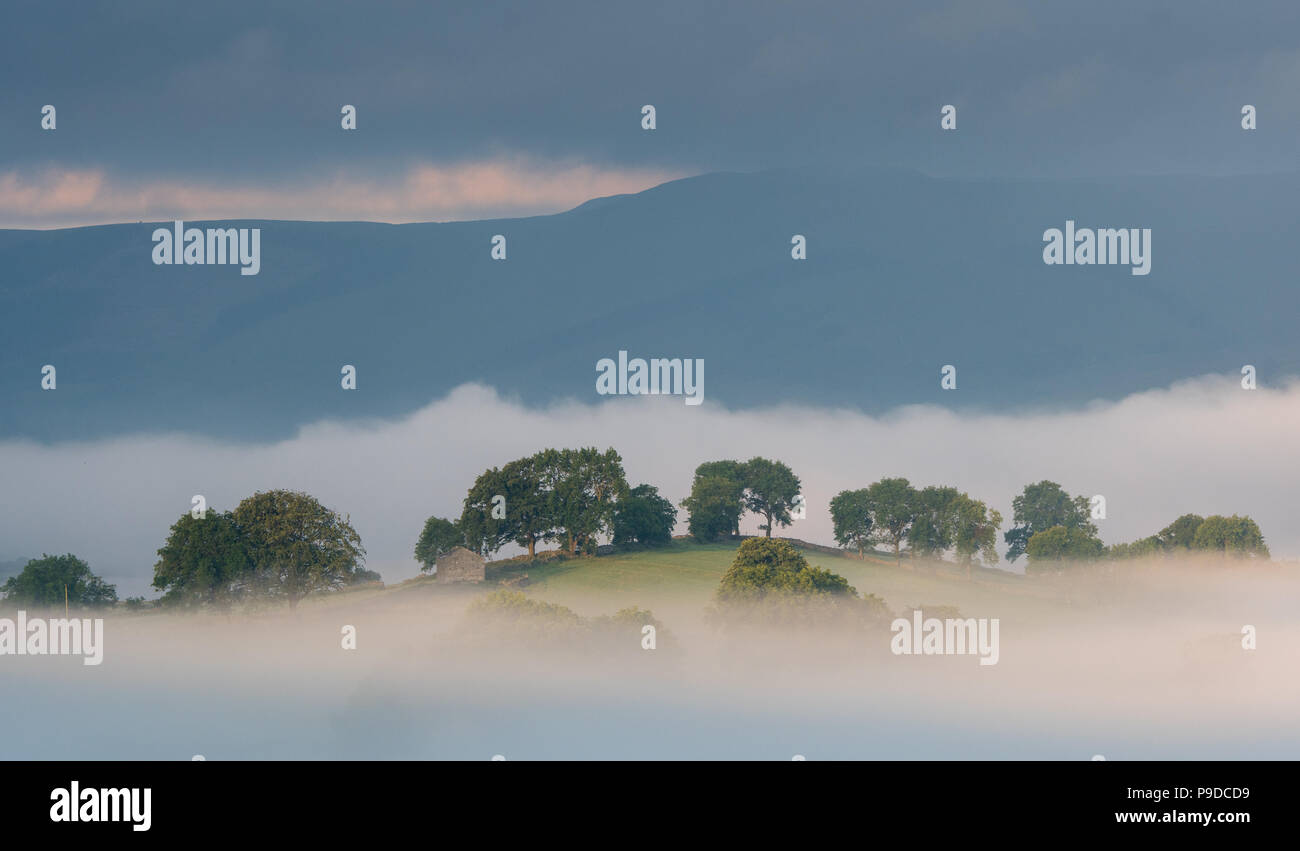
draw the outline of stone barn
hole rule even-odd
[[[436,581],[440,583],[465,582],[483,583],[485,576],[485,561],[483,557],[464,547],[456,546],[436,558]]]

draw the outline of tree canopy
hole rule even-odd
[[[656,488],[648,484],[642,484],[630,490],[627,496],[617,504],[614,517],[613,544],[623,544],[662,545],[670,542],[676,522],[677,511],[669,500],[659,495]]]
[[[468,546],[485,556],[512,542],[527,549],[530,557],[535,556],[538,542],[562,541],[571,554],[593,549],[597,535],[612,535],[616,506],[629,492],[620,456],[612,447],[602,452],[594,447],[575,449],[546,449],[481,473],[467,493],[459,525]]]
[[[761,457],[753,457],[742,466],[743,502],[747,509],[764,517],[765,523],[760,526],[766,537],[771,537],[774,524],[788,526],[792,522],[791,510],[800,491],[800,480],[786,464]]]
[[[63,606],[66,598],[68,605],[91,608],[113,605],[118,599],[115,587],[92,573],[87,563],[72,553],[55,556],[45,554],[39,559],[30,560],[18,574],[9,578],[0,588],[9,602],[30,606]]]
[[[1184,549],[1192,549],[1196,532],[1199,526],[1204,522],[1204,518],[1195,514],[1188,513],[1180,516],[1168,526],[1163,529],[1155,536],[1161,549],[1165,550]]]
[[[258,590],[269,596],[283,597],[293,609],[303,597],[317,591],[338,589],[347,585],[365,560],[359,536],[346,517],[326,508],[308,494],[286,490],[274,490],[257,493],[241,502],[232,515],[246,537]]]
[[[953,546],[959,562],[967,566],[968,573],[977,556],[982,557],[985,567],[997,564],[999,560],[996,548],[997,533],[1003,521],[1001,513],[994,509],[989,509],[984,502],[962,494],[958,498],[955,510],[956,518],[956,527],[953,539]]]
[[[1229,517],[1214,515],[1207,517],[1197,528],[1193,537],[1193,549],[1218,552],[1228,556],[1269,558],[1269,552],[1259,527],[1250,517],[1234,515]]]
[[[830,510],[835,540],[843,547],[856,549],[861,557],[874,540],[873,529],[873,519],[868,489],[864,489],[840,491],[830,502]]]
[[[1085,496],[1071,497],[1055,482],[1044,480],[1025,487],[1022,493],[1013,500],[1013,527],[1004,534],[1004,540],[1009,546],[1006,559],[1013,562],[1026,553],[1029,540],[1037,533],[1059,526],[1069,529],[1080,529],[1084,537],[1096,537],[1097,529],[1090,519],[1089,501]]]
[[[956,488],[948,486],[928,486],[914,493],[914,517],[907,536],[910,550],[914,554],[937,556],[951,549],[954,545],[960,520],[961,494]]]
[[[231,513],[210,509],[200,519],[187,512],[172,527],[164,546],[157,551],[159,559],[154,568],[153,588],[163,592],[160,602],[166,605],[196,606],[211,605],[220,608],[228,608],[247,594],[252,573],[252,562],[246,539]]]
[[[612,533],[616,503],[629,492],[620,455],[611,448],[602,453],[594,447],[575,450],[567,449],[559,451],[551,499],[551,512],[555,522],[556,533],[565,543],[570,554],[594,549],[594,536]]]
[[[698,541],[713,541],[723,537],[739,535],[739,521],[745,509],[743,467],[742,463],[732,460],[704,462],[696,468],[690,494],[681,504],[688,512],[688,532]]]
[[[892,546],[897,564],[900,560],[900,543],[906,538],[918,511],[918,494],[906,478],[884,478],[867,487],[867,499],[871,514],[873,533],[876,540]]]
[[[1032,568],[1037,569],[1049,563],[1056,563],[1093,560],[1102,557],[1105,548],[1100,540],[1086,530],[1078,527],[1067,527],[1058,525],[1033,535],[1025,548]]]
[[[426,522],[414,551],[415,558],[420,562],[422,571],[427,571],[433,568],[439,556],[456,546],[464,546],[465,536],[461,529],[458,521],[432,516]]]

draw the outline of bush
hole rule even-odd
[[[723,577],[714,597],[715,605],[710,614],[712,620],[723,622],[774,625],[873,625],[886,623],[893,617],[884,601],[874,595],[859,596],[845,578],[825,569],[809,566],[802,554],[787,542],[768,538],[756,538],[745,541],[738,549],[736,559]]]
[[[616,646],[639,647],[644,636],[644,627],[648,625],[655,627],[656,649],[663,649],[666,644],[672,645],[672,638],[662,623],[658,621],[650,610],[631,607],[619,610],[613,615],[592,618],[588,622],[595,637]]]
[[[666,630],[650,611],[634,607],[622,609],[612,615],[584,618],[565,606],[533,599],[518,591],[504,589],[491,592],[475,600],[467,609],[467,625],[471,633],[513,644],[525,644],[529,651],[541,646],[575,647],[641,651],[642,630],[648,624],[656,628],[656,649],[663,649],[666,640],[672,642]]]
[[[582,620],[579,615],[566,607],[529,598],[521,592],[503,589],[491,592],[473,601],[467,611],[467,615],[480,623],[509,627],[521,626],[547,630],[560,629],[572,629],[581,626]]]
[[[844,578],[824,569],[809,566],[802,554],[787,542],[778,539],[754,538],[742,542],[732,565],[723,576],[715,597],[718,602],[752,601],[773,594],[816,595],[837,595],[856,596],[856,591]]]

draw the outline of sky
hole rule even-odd
[[[642,190],[677,176],[815,164],[846,169],[874,165],[905,166],[935,175],[1027,177],[1170,173],[1235,174],[1294,170],[1294,139],[1300,136],[1300,9],[1291,3],[1109,2],[1054,4],[1014,0],[893,3],[682,2],[521,4],[236,2],[183,8],[164,2],[74,3],[8,2],[0,53],[0,227],[48,227],[177,217],[419,221],[557,212],[597,196]],[[938,129],[943,105],[957,106],[957,131]],[[1242,105],[1256,106],[1258,130],[1241,130]],[[340,128],[344,104],[357,107],[357,130]],[[641,129],[641,108],[656,106],[656,130]],[[40,129],[44,105],[56,107],[56,129]]]

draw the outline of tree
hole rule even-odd
[[[711,542],[734,534],[741,509],[738,495],[741,489],[732,480],[716,475],[694,480],[691,493],[680,505],[688,511],[688,530],[692,537],[700,542]]]
[[[484,557],[493,553],[515,538],[518,531],[517,524],[509,518],[510,501],[507,492],[507,474],[495,467],[479,475],[469,489],[463,503],[463,509],[458,525],[466,546]],[[507,517],[493,517],[493,509],[498,495],[506,497]]]
[[[616,503],[628,493],[628,486],[619,454],[611,448],[602,453],[594,447],[560,451],[558,466],[559,474],[551,494],[550,513],[554,517],[557,535],[563,536],[569,553],[576,555],[580,548],[588,549],[597,535],[611,533]]]
[[[553,539],[558,522],[553,505],[553,493],[561,473],[561,453],[553,449],[544,449],[531,456],[510,462],[502,468],[507,527],[515,544],[527,548],[530,558],[535,557],[537,542]]]
[[[906,478],[884,478],[870,485],[867,490],[867,497],[870,508],[875,539],[893,546],[897,564],[901,563],[900,548],[902,540],[906,537],[917,512],[917,493]]]
[[[619,501],[615,509],[613,543],[618,544],[637,543],[650,546],[663,545],[671,542],[677,512],[670,500],[661,497],[656,488],[648,484],[643,484],[631,489],[626,498]]]
[[[434,567],[437,557],[456,546],[463,546],[466,538],[460,527],[459,522],[433,516],[426,521],[414,551],[415,558],[420,562],[422,572],[426,572]]]
[[[241,501],[234,513],[234,520],[245,534],[260,590],[271,596],[284,597],[293,609],[303,597],[313,592],[338,589],[347,584],[365,559],[360,538],[348,519],[326,508],[308,494],[283,489],[257,493]]]
[[[1207,517],[1198,527],[1193,538],[1193,549],[1219,552],[1227,556],[1269,558],[1269,553],[1258,525],[1249,516],[1239,516],[1235,514],[1229,517],[1214,515]]]
[[[1087,537],[1096,537],[1097,529],[1089,520],[1089,501],[1085,496],[1070,497],[1057,483],[1045,480],[1035,484],[1027,485],[1022,494],[1013,500],[1013,521],[1016,525],[1005,533],[1004,539],[1009,546],[1006,558],[1013,562],[1026,552],[1028,541],[1037,533],[1059,526],[1069,529],[1081,529]]]
[[[872,516],[868,489],[840,491],[830,502],[830,511],[833,524],[833,532],[836,542],[846,548],[856,548],[860,557],[864,555],[865,550],[873,540]]]
[[[537,543],[555,538],[557,524],[554,491],[561,474],[562,453],[553,449],[544,449],[530,456],[509,462],[499,469],[494,467],[480,474],[466,495],[459,524],[468,547],[485,556],[512,542],[526,548],[530,557],[535,557]]]
[[[973,562],[977,552],[981,555],[986,566],[990,566],[999,562],[996,548],[997,532],[1003,521],[1002,515],[997,510],[988,508],[983,501],[974,499],[962,493],[957,501],[955,509],[956,521],[953,543],[958,562],[966,565],[968,578],[971,574]]]
[[[742,481],[745,487],[743,501],[747,509],[764,517],[767,522],[759,528],[764,529],[766,537],[770,538],[774,522],[788,527],[792,520],[790,511],[800,490],[800,481],[790,468],[780,461],[773,461],[760,457],[753,457],[742,466]]]
[[[1031,566],[1036,569],[1048,563],[1059,563],[1067,561],[1083,561],[1096,559],[1102,556],[1105,548],[1102,542],[1087,530],[1079,527],[1067,527],[1058,525],[1032,535],[1027,544],[1026,550]]]
[[[247,542],[232,513],[209,509],[201,519],[186,513],[171,527],[167,540],[157,552],[159,559],[155,566],[152,586],[163,593],[160,602],[165,605],[198,606],[208,605],[227,610],[245,594],[252,576],[252,562]]]
[[[1198,527],[1204,522],[1204,518],[1198,515],[1189,513],[1179,517],[1155,536],[1163,550],[1192,549],[1195,534]]]
[[[1106,548],[1106,556],[1112,560],[1120,560],[1152,557],[1161,554],[1166,549],[1158,536],[1150,536],[1128,543],[1119,543]]]
[[[956,488],[944,486],[928,486],[915,493],[915,515],[907,536],[911,553],[934,557],[939,556],[953,547],[957,531],[959,500],[964,495],[959,493]]]
[[[695,470],[691,493],[680,505],[688,510],[688,531],[697,541],[712,541],[722,537],[739,535],[739,520],[745,509],[744,496],[743,465],[733,459],[701,463]]]
[[[9,578],[0,589],[7,601],[21,605],[53,607],[62,606],[66,600],[68,605],[92,608],[114,604],[118,599],[115,587],[92,573],[87,563],[70,553],[59,556],[44,555],[39,559],[30,560],[18,574]]]

